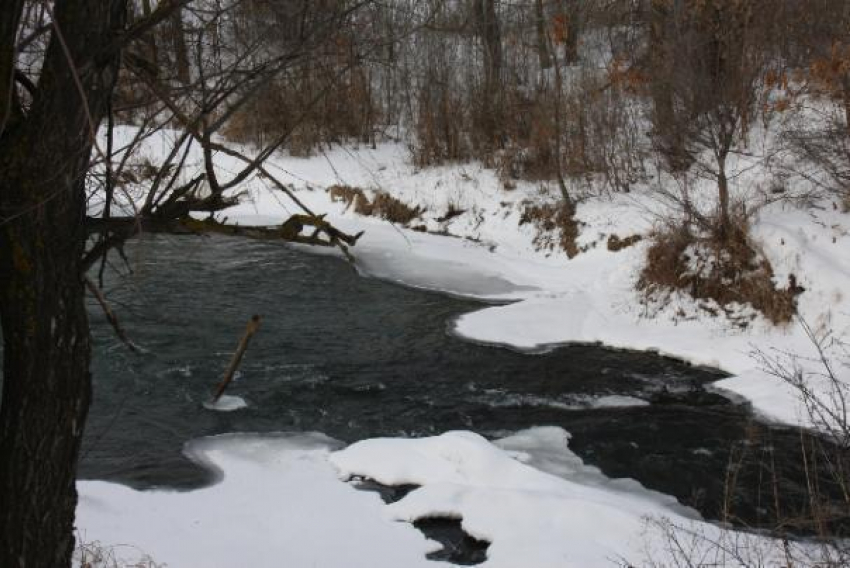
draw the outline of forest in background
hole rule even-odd
[[[561,193],[561,205],[528,210],[528,220],[562,230],[564,253],[577,255],[575,207],[582,200],[648,186],[666,206],[679,211],[658,229],[639,286],[648,292],[673,288],[723,304],[747,302],[777,323],[790,321],[800,288],[795,280],[776,284],[768,262],[748,237],[748,225],[762,204],[784,199],[804,207],[828,196],[847,209],[850,197],[850,5],[830,0],[544,0],[500,2],[493,0],[361,1],[221,0],[185,4],[128,51],[112,103],[111,121],[143,127],[142,131],[187,126],[208,157],[225,150],[216,140],[226,140],[257,149],[243,172],[222,183],[208,166],[205,178],[177,191],[165,191],[162,175],[153,176],[162,198],[145,203],[164,205],[157,217],[173,218],[194,209],[217,210],[234,201],[221,193],[238,187],[275,149],[306,156],[333,145],[371,145],[390,140],[406,144],[417,167],[476,161],[496,170],[506,191],[523,179],[552,185]],[[741,169],[764,169],[763,188],[735,187]],[[710,269],[694,277],[686,252],[695,248]],[[28,26],[36,30],[45,23],[46,12],[33,3]],[[157,9],[147,0],[134,4],[132,17],[145,18]],[[152,169],[180,168],[178,146],[173,160]],[[209,195],[187,205],[185,197],[209,190]],[[38,51],[38,38],[26,48]]]

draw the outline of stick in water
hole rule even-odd
[[[212,403],[217,403],[231,382],[236,371],[248,346],[250,340],[259,328],[261,319],[259,315],[254,315],[249,322],[233,356],[223,378],[216,388]]]

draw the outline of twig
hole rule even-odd
[[[101,291],[97,286],[90,278],[86,277],[85,282],[86,286],[98,302],[103,310],[108,320],[119,339],[134,353],[139,353],[140,351],[136,345],[129,339],[121,326],[116,314],[111,308],[107,302]]]
[[[259,315],[254,315],[249,322],[233,356],[221,382],[217,386],[212,402],[215,403],[219,400],[232,380],[252,337],[257,331],[260,325],[261,319]]]

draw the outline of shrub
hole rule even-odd
[[[569,258],[573,258],[580,252],[576,242],[579,232],[579,226],[575,216],[575,206],[565,201],[557,203],[540,205],[529,205],[524,209],[519,222],[520,226],[531,222],[539,230],[533,241],[538,250],[543,249],[553,250],[556,246],[565,252]],[[557,239],[553,238],[553,233],[557,233]]]
[[[375,192],[374,198],[370,201],[363,189],[344,185],[334,185],[327,189],[333,201],[341,201],[346,203],[348,208],[353,206],[354,212],[361,215],[379,217],[393,223],[405,225],[418,218],[425,210],[419,207],[412,208],[394,197],[385,192],[379,191]]]
[[[773,280],[773,271],[767,259],[758,252],[748,237],[746,225],[738,222],[724,239],[714,234],[698,235],[687,225],[675,226],[656,233],[647,255],[646,264],[639,278],[638,287],[649,297],[662,290],[680,290],[697,299],[713,300],[724,309],[731,304],[749,304],[776,324],[789,322],[796,312],[796,296],[802,291],[792,279],[787,288],[777,288]]]
[[[609,236],[607,243],[607,247],[609,251],[616,252],[631,246],[642,240],[642,236],[638,234],[632,235],[625,238],[621,238],[615,234]]]

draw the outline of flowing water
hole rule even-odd
[[[107,291],[131,339],[147,351],[137,356],[118,343],[96,304],[90,306],[95,348],[93,367],[95,391],[80,467],[80,477],[119,481],[138,487],[193,488],[210,480],[209,474],[183,457],[182,444],[193,438],[227,432],[317,431],[348,442],[375,436],[419,436],[466,428],[494,438],[535,425],[560,425],[573,434],[571,449],[612,477],[632,477],[650,488],[674,495],[713,518],[719,517],[730,455],[745,447],[746,464],[736,492],[735,511],[752,523],[768,522],[762,489],[747,481],[764,477],[769,455],[787,493],[802,496],[798,432],[756,423],[748,408],[703,388],[723,374],[652,354],[613,350],[595,346],[564,346],[542,355],[471,343],[449,333],[453,317],[484,307],[479,303],[359,277],[349,265],[336,259],[306,254],[281,245],[226,238],[147,237],[127,247],[133,274],[120,276],[107,269]],[[263,316],[262,328],[253,340],[229,393],[246,399],[249,407],[231,413],[207,410],[204,404],[226,365],[247,320],[255,313]]]

